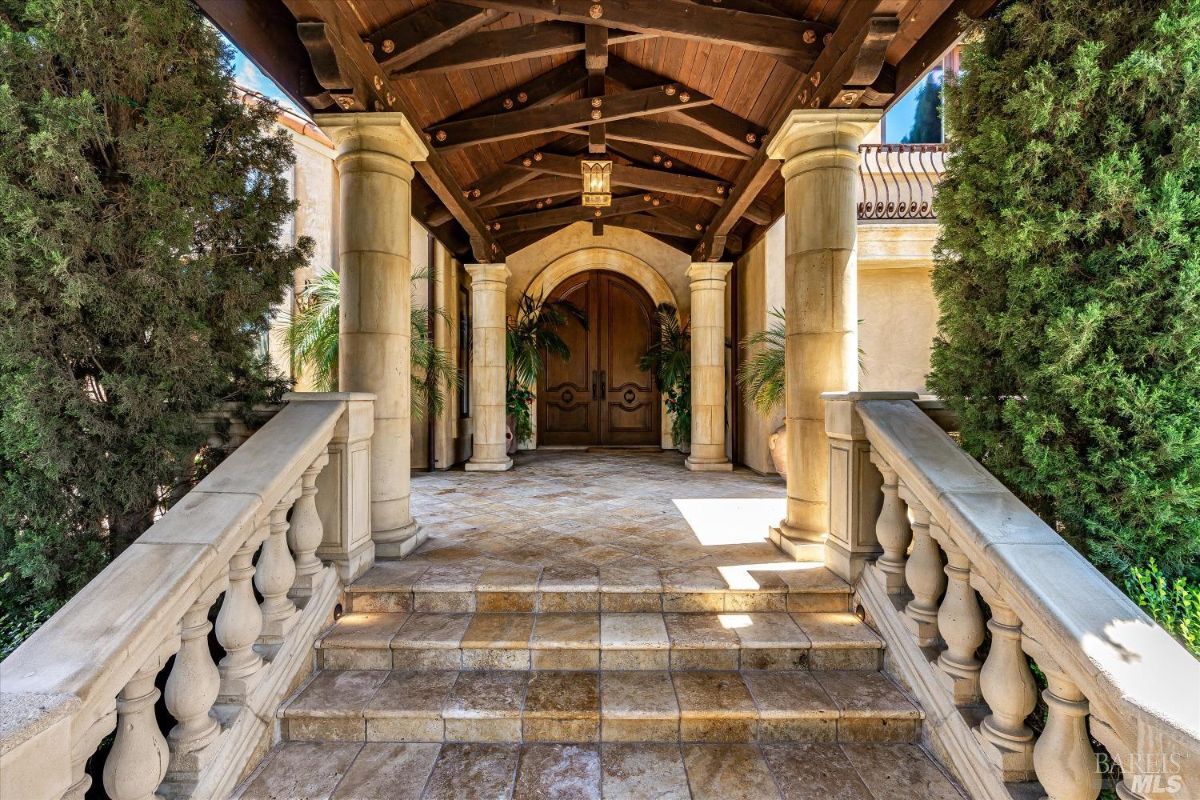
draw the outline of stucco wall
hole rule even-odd
[[[770,322],[769,309],[784,307],[784,225],[781,219],[738,261],[736,271],[740,328],[735,338],[739,340],[750,333],[766,329]],[[740,451],[738,458],[742,463],[760,473],[771,474],[775,472],[768,446],[769,435],[783,423],[783,404],[768,415],[762,415],[738,388],[736,395],[740,404],[738,419]],[[743,348],[740,354],[740,362],[744,364],[753,352]]]

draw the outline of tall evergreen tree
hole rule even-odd
[[[60,603],[140,534],[190,477],[205,436],[196,418],[225,398],[259,395],[269,384],[264,362],[255,354],[271,306],[312,247],[280,244],[283,225],[293,210],[284,174],[293,157],[289,139],[270,127],[276,108],[241,103],[233,90],[230,51],[188,0],[0,0],[0,557],[5,605]]]
[[[1115,575],[1154,556],[1167,575],[1200,574],[1200,0],[1021,0],[1010,5],[964,48],[962,81],[951,83],[945,108],[955,147],[936,202],[941,229],[933,284],[942,309],[941,336],[935,345],[930,386],[960,411],[964,446],[1101,566]]]
[[[913,124],[908,134],[904,135],[902,144],[939,143],[943,141],[942,116],[942,81],[930,74],[921,86],[916,99]]]

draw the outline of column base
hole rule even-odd
[[[815,562],[824,563],[826,555],[825,534],[819,534],[820,540],[813,541],[814,532],[806,531],[800,531],[783,522],[777,527],[772,527],[769,532],[769,539],[786,554],[799,562]]]
[[[856,551],[844,542],[830,535],[825,543],[824,560],[827,568],[849,583],[854,584],[867,566],[869,559],[873,558],[878,554],[878,550],[862,551]]]
[[[733,469],[733,464],[729,461],[705,461],[695,460],[689,456],[685,461],[685,465],[690,471],[707,472],[731,472]]]
[[[510,470],[513,466],[514,462],[511,458],[507,458],[500,462],[484,461],[478,461],[469,460],[464,466],[464,470],[468,472],[501,472]]]
[[[375,554],[377,558],[404,558],[426,540],[427,534],[416,521],[402,527],[387,531],[374,531],[371,536],[375,544]]]

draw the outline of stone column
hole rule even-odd
[[[466,471],[507,471],[514,464],[507,454],[506,437],[506,329],[505,310],[507,281],[511,273],[504,264],[472,264],[464,266],[471,277],[472,352],[471,375],[471,411],[474,428],[472,456],[465,466]]]
[[[404,557],[423,540],[410,511],[410,351],[411,277],[410,246],[412,163],[428,156],[425,144],[402,113],[318,114],[315,122],[335,141],[341,193],[340,248],[341,294],[339,353],[339,389],[348,392],[369,392],[375,395],[371,459],[371,528],[377,556]]]
[[[729,471],[733,468],[726,454],[725,437],[725,411],[726,389],[725,356],[725,302],[726,278],[732,267],[732,263],[693,263],[687,272],[691,289],[691,450],[686,462],[688,469],[695,471]]]
[[[783,161],[782,173],[785,180],[785,248],[787,487],[787,516],[780,524],[780,536],[806,551],[805,543],[823,543],[829,527],[829,449],[821,393],[857,390],[857,320],[856,191],[859,165],[858,144],[880,119],[879,111],[853,110],[794,110],[767,148],[769,157]]]

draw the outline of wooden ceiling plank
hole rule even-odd
[[[585,51],[586,45],[584,31],[578,24],[552,21],[534,23],[520,27],[478,32],[464,38],[457,43],[405,67],[398,73],[408,77],[457,70],[472,69],[530,59]],[[618,31],[612,35],[613,44],[647,38],[649,34]]]
[[[607,137],[611,140],[626,141],[654,146],[741,160],[749,159],[747,155],[711,138],[706,134],[691,126],[673,123],[631,119],[607,124]]]
[[[831,30],[823,24],[723,8],[672,2],[647,2],[643,0],[605,0],[601,3],[590,0],[465,0],[469,5],[511,11],[555,19],[671,37],[719,42],[788,58],[804,65],[812,64],[822,49],[821,38]]]
[[[552,103],[584,87],[588,77],[582,61],[576,58],[544,73],[527,82],[496,94],[446,119],[449,122],[502,114],[516,109],[541,107]]]
[[[396,85],[365,47],[356,31],[351,8],[341,3],[324,3],[317,0],[283,0],[298,22],[321,21],[326,24],[331,43],[337,51],[338,63],[353,73],[356,95],[361,94],[360,102],[404,113],[410,122],[419,119],[406,93]],[[413,166],[468,234],[474,257],[482,262],[504,260],[504,251],[489,231],[478,211],[466,201],[461,188],[441,154],[431,148],[426,160]]]
[[[481,9],[452,2],[436,2],[392,22],[363,38],[371,45],[373,55],[384,69],[394,72],[426,58],[476,32],[481,28],[506,16],[507,12],[490,9]]]
[[[753,155],[757,150],[765,131],[745,119],[714,104],[678,112],[710,137],[746,155]],[[608,76],[626,88],[634,90],[664,84],[668,79],[614,56],[609,62]]]
[[[547,107],[517,110],[503,114],[432,125],[425,129],[432,135],[434,146],[441,152],[482,143],[499,141],[588,125],[595,121],[607,122],[660,113],[678,108],[709,104],[713,99],[689,89],[681,89],[673,84],[606,97],[597,109],[589,99],[560,102]]]
[[[636,195],[630,197],[614,198],[610,207],[594,208],[582,206],[568,206],[549,210],[498,218],[492,222],[492,231],[497,234],[512,234],[569,224],[575,222],[607,218],[653,207],[670,206],[671,200],[645,195]]]

